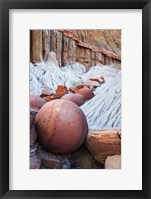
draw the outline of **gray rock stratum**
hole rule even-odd
[[[121,72],[118,72],[116,76],[112,79],[111,79],[103,86],[97,89],[95,93],[95,97],[88,101],[83,105],[82,104],[81,108],[85,114],[89,125],[89,129],[94,130],[99,130],[105,128],[109,128],[113,127],[121,128]]]

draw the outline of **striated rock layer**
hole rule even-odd
[[[71,30],[73,31],[77,34],[82,42],[88,43],[94,46],[101,47],[113,52],[117,54],[121,55],[121,30],[109,30],[105,29],[107,30]]]
[[[111,128],[113,129],[106,129],[99,131],[90,131],[88,137],[87,135],[86,145],[97,161],[101,163],[102,164],[104,164],[105,161],[108,156],[119,155],[121,154],[121,130],[116,128],[115,129]]]
[[[110,127],[117,128],[121,128],[121,71],[119,71],[115,77],[107,82],[104,86],[97,88],[95,93],[95,97],[88,101],[83,105],[82,104],[81,108],[85,114],[89,125],[89,129],[96,130],[98,130],[106,128],[112,128]]]
[[[44,61],[48,61],[49,53],[51,51],[55,52],[58,63],[60,67],[78,62],[84,65],[89,67],[98,64],[108,65],[112,63],[119,67],[121,63],[121,55],[120,57],[121,49],[121,34],[120,30],[31,30],[30,35],[30,47],[31,45],[30,54],[30,60],[32,63],[36,63]]]

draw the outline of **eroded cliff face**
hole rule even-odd
[[[81,41],[88,43],[95,46],[104,48],[119,55],[121,55],[121,30],[74,30],[78,35]]]
[[[77,62],[89,67],[98,64],[108,65],[113,63],[115,66],[120,67],[121,63],[121,31],[119,30],[31,30],[30,35],[31,48],[30,51],[30,60],[32,63],[36,63],[49,60],[49,53],[53,50],[56,54],[59,66],[63,66]]]

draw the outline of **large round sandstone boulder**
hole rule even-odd
[[[58,100],[54,100],[47,103],[41,108],[37,114],[35,119],[35,123],[37,131],[39,141],[43,148],[44,148],[48,151],[57,154],[67,154],[73,152],[79,148],[82,145],[86,138],[88,131],[88,127],[86,118],[83,112],[77,105],[70,101],[61,99],[56,99]]]

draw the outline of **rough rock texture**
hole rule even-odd
[[[30,147],[32,148],[33,147],[35,143],[37,138],[37,134],[34,123],[35,117],[37,113],[38,112],[32,109],[30,111]]]
[[[85,146],[84,144],[83,146],[79,148],[76,152],[72,153],[69,155],[68,156],[69,159],[71,163],[71,169],[98,169],[102,168],[102,165],[101,165],[97,162],[89,151]]]
[[[95,131],[90,131],[86,141],[86,145],[97,161],[103,164],[104,164],[105,160],[106,160],[107,156],[118,155],[122,154],[121,153],[121,139],[119,135],[120,130],[118,129],[113,129],[109,130]]]
[[[29,139],[30,145],[30,169],[39,169],[41,165],[41,159],[38,153],[38,149],[39,145],[36,141],[37,141],[37,135],[34,124],[35,117],[37,113],[37,111],[31,109],[30,112],[30,141]]]
[[[112,156],[108,156],[105,162],[105,169],[121,169],[121,155],[116,155]]]
[[[42,52],[43,48],[42,32],[41,30],[32,30],[30,33],[30,49],[31,47],[30,52],[30,61],[36,63],[41,62],[43,58]]]
[[[121,52],[121,30],[72,30],[77,33],[80,38],[81,41],[82,39],[82,42],[88,43],[98,47],[102,47],[107,49],[108,50],[112,51],[118,54],[122,53]]]
[[[108,82],[100,87],[97,88],[95,92],[95,96],[90,100],[85,103],[85,104],[81,106],[81,108],[85,114],[89,125],[89,129],[95,130],[99,130],[105,128],[109,128],[113,127],[117,128],[121,128],[121,72],[118,72],[118,73],[114,79],[108,80]]]
[[[47,152],[44,150],[40,150],[39,153],[41,160],[42,161],[41,164],[42,165],[48,168],[53,169],[68,169],[72,166],[71,165],[67,157],[65,156],[54,155],[54,154]]]
[[[35,117],[37,113],[38,112],[32,109],[30,109],[30,127],[31,127],[35,119]]]
[[[52,51],[56,53],[57,58],[59,66],[63,66],[71,64],[78,62],[90,67],[97,64],[102,64],[107,65],[113,63],[118,66],[120,66],[121,56],[120,58],[121,48],[121,30],[31,30],[31,54],[30,59],[32,63],[37,63],[43,61],[49,61],[49,52]]]
[[[33,123],[32,126],[30,130],[30,146],[33,146],[37,138],[37,134],[35,129],[35,125]]]
[[[41,165],[41,160],[39,156],[37,155],[30,157],[30,169],[39,169]]]
[[[39,145],[37,141],[33,146],[30,146],[30,157],[31,157],[38,154],[38,151]]]

